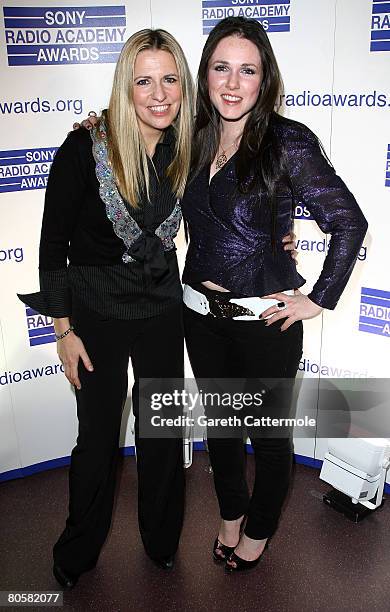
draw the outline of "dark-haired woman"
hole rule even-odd
[[[367,223],[353,196],[328,162],[315,135],[304,125],[283,118],[273,111],[282,85],[279,70],[268,38],[259,22],[242,18],[230,18],[222,21],[213,29],[204,47],[198,74],[198,89],[192,170],[183,201],[183,211],[188,224],[190,240],[184,273],[185,333],[190,362],[196,378],[295,378],[302,351],[302,320],[318,316],[324,308],[334,309],[351,273],[367,228]],[[245,476],[245,453],[242,439],[209,437],[208,444],[222,520],[213,551],[215,560],[224,561],[226,570],[231,572],[249,569],[257,564],[269,538],[274,534],[288,488],[292,461],[292,443],[289,437],[252,437],[256,475],[253,491],[250,496]],[[298,290],[305,282],[281,244],[281,237],[291,230],[294,204],[299,201],[305,204],[323,232],[332,234],[330,245],[320,276],[308,296]]]

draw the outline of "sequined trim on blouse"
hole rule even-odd
[[[115,234],[123,241],[126,247],[126,251],[130,249],[143,232],[135,220],[131,217],[117,188],[109,162],[106,142],[107,137],[104,122],[100,120],[99,130],[101,138],[97,138],[97,131],[95,127],[90,132],[93,143],[92,150],[96,165],[95,171],[99,184],[99,194],[106,207],[106,213],[108,218],[112,223]],[[164,250],[168,251],[175,247],[173,240],[178,232],[182,215],[181,206],[178,199],[172,212],[158,227],[154,233],[160,238]],[[123,263],[131,263],[136,261],[127,251],[122,256]]]
[[[182,217],[182,212],[180,204],[178,200],[171,214],[159,225],[155,231],[155,234],[159,237],[162,242],[164,250],[167,251],[173,249],[175,245],[174,246],[173,238],[177,235]]]

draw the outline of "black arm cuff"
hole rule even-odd
[[[71,293],[68,286],[67,273],[67,268],[58,270],[39,270],[41,292],[29,294],[17,294],[19,299],[24,303],[32,308],[38,313],[55,318],[62,318],[71,316]]]
[[[56,318],[60,318],[69,317],[71,314],[71,296],[69,290],[65,291],[51,291],[43,290],[39,292],[30,294],[17,294],[19,299],[24,303],[40,314]]]

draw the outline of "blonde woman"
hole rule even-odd
[[[54,547],[54,576],[63,587],[72,588],[81,574],[95,566],[111,523],[120,427],[123,407],[127,394],[127,371],[130,357],[134,373],[133,405],[137,454],[139,526],[146,553],[162,568],[171,569],[183,521],[184,487],[182,444],[180,439],[145,439],[138,436],[138,378],[183,377],[183,357],[182,293],[173,239],[177,233],[181,218],[180,199],[183,194],[189,168],[193,94],[191,77],[181,47],[170,34],[162,30],[143,30],[134,34],[124,45],[116,68],[109,108],[91,132],[81,129],[71,133],[57,152],[48,181],[40,242],[40,293],[20,296],[21,300],[41,313],[54,317],[59,357],[64,365],[66,378],[75,386],[79,427],[77,442],[71,457],[69,516],[64,530]]]

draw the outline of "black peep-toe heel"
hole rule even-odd
[[[247,571],[255,568],[258,564],[260,560],[263,556],[265,551],[268,547],[268,539],[263,550],[259,557],[251,561],[245,560],[240,557],[233,551],[230,555],[226,560],[225,569],[226,572],[231,573],[239,571]],[[228,561],[232,561],[237,565],[234,567],[228,564]]]
[[[226,561],[230,556],[233,552],[235,548],[235,546],[230,547],[220,542],[218,538],[216,538],[214,543],[213,550],[213,560],[219,563],[222,562],[226,562]],[[218,554],[217,550],[218,551],[221,551],[222,554]]]
[[[222,543],[217,537],[214,542],[213,549],[213,559],[218,563],[222,562],[226,562],[226,561],[234,551],[238,543],[234,546],[228,546]],[[242,530],[243,532],[246,517],[244,516],[241,522],[239,535],[241,536]],[[218,550],[222,552],[222,554],[218,554]]]

